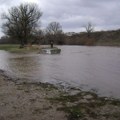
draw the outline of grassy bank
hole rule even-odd
[[[3,50],[10,51],[19,49],[19,45],[18,44],[12,45],[14,44],[0,44],[0,50]]]
[[[84,33],[77,33],[70,36],[66,36],[64,42],[64,43],[68,45],[92,45],[92,46],[96,45],[103,46],[120,46],[120,30],[115,30],[111,31],[96,31],[91,33],[89,37],[88,38],[87,33],[83,32]]]
[[[15,44],[0,44],[0,50],[3,50],[11,52],[26,52],[24,53],[29,52],[36,52],[34,51],[38,52],[37,51],[39,52],[40,46],[38,45],[26,46],[23,48],[18,47],[21,45]]]

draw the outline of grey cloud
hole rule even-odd
[[[76,28],[78,28],[82,26],[86,23],[90,21],[96,25],[97,27],[97,25],[102,27],[103,26],[107,28],[109,28],[109,26],[120,25],[119,20],[119,12],[117,11],[120,11],[120,1],[118,0],[82,0],[68,0],[64,1],[60,0],[51,0],[50,3],[46,1],[46,7],[44,7],[44,11],[43,22],[43,24],[45,19],[45,23],[52,21],[59,21],[63,26],[64,30],[70,28],[68,29],[73,28],[73,31],[76,31]],[[114,19],[111,19],[112,18]]]
[[[71,31],[80,32],[83,26],[83,25],[87,24],[87,22],[91,21],[96,27],[96,29],[118,29],[120,25],[120,21],[119,23],[120,17],[119,13],[120,9],[120,0],[36,0],[42,11],[43,11],[43,15],[41,19],[42,21],[42,27],[45,28],[49,23],[50,22],[54,21],[61,22],[59,23],[63,26],[63,30],[66,31]],[[11,0],[13,1],[9,0],[5,1],[4,0],[0,0],[1,6],[0,4],[0,9],[2,4],[3,8],[7,8],[10,6],[17,5],[22,2],[22,3],[25,2],[34,1],[32,0]]]

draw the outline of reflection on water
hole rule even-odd
[[[25,78],[30,81],[35,82],[49,82],[55,84],[67,86],[74,86],[79,87],[85,89],[90,89],[94,90],[103,95],[118,97],[120,98],[120,92],[119,94],[120,88],[120,48],[110,47],[91,47],[71,46],[61,46],[62,51],[60,55],[54,55],[32,54],[14,54],[3,51],[0,51],[0,69],[2,69],[10,72],[11,74],[16,76],[20,78]]]

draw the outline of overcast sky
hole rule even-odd
[[[120,27],[120,0],[0,0],[0,14],[5,11],[9,9],[10,7],[18,5],[21,3],[27,2],[28,3],[30,2],[37,3],[41,9],[42,13],[43,11],[43,15],[41,18],[41,24],[42,28],[45,28],[50,22],[55,21],[59,22],[62,26],[64,32],[76,32],[85,31],[83,26],[90,22],[95,26],[95,30],[102,30],[119,29]],[[2,34],[2,30],[0,30],[0,37]],[[2,24],[2,20],[1,19],[0,25]]]

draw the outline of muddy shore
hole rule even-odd
[[[99,97],[94,93],[88,92],[84,92],[80,90],[76,90],[79,91],[75,94],[71,95],[53,86],[54,85],[39,83],[40,84],[24,83],[18,83],[14,80],[7,76],[4,71],[0,70],[0,120],[120,120],[120,101],[115,99],[112,99],[104,97]]]

